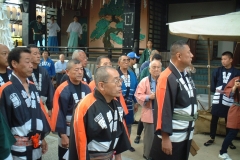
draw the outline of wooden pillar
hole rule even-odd
[[[61,25],[62,9],[58,8],[57,15],[57,24],[59,25],[60,29],[61,29],[62,26]],[[62,30],[60,30],[60,32],[57,33],[58,41],[58,46],[61,46],[61,36]],[[64,31],[63,32],[64,34]]]
[[[29,32],[32,30],[29,30],[29,26],[28,26],[31,19],[30,18],[34,16],[36,20],[36,5],[35,1],[29,0],[23,0],[22,4],[20,6],[22,13],[22,34],[23,46],[27,46],[28,44],[33,43],[32,38],[33,40],[33,36],[32,32]],[[30,13],[32,14],[29,14]]]
[[[123,35],[123,48],[128,48],[127,50],[123,50],[122,53],[125,54],[129,53],[129,52],[133,51],[133,47],[137,55],[139,54],[139,45],[140,27],[140,17],[141,1],[139,0],[125,0],[124,3],[124,16]],[[134,41],[135,43],[135,48],[134,45]],[[136,44],[137,43],[139,44]]]
[[[239,55],[240,51],[240,44],[236,42],[234,44],[234,48],[235,48],[233,52],[234,58],[232,63],[234,67],[235,66],[239,64],[240,64],[240,53]],[[238,0],[236,2],[236,11],[240,11],[240,1]]]

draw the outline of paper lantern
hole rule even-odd
[[[18,35],[18,29],[19,31],[18,26],[18,24],[13,24],[13,33],[14,31],[13,35],[16,36]]]
[[[36,12],[36,16],[40,15],[39,9],[37,9]]]
[[[15,6],[12,6],[12,15],[11,16],[13,20],[16,20],[17,18],[17,10]]]
[[[17,10],[17,20],[22,20],[22,13],[20,7],[18,7]]]
[[[15,29],[13,25],[12,24],[11,32],[11,36],[14,37],[14,35]]]
[[[22,25],[19,25],[18,28],[18,36],[22,37]]]
[[[43,9],[40,15],[42,16],[42,23],[45,23],[45,9]]]
[[[10,6],[7,6],[7,17],[9,20],[11,16],[10,11]]]

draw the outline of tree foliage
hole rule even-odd
[[[114,48],[114,46],[111,42],[111,40],[116,43],[120,45],[122,44],[122,39],[123,38],[119,37],[119,32],[123,32],[123,24],[124,22],[122,16],[123,18],[124,6],[124,1],[122,0],[117,0],[116,4],[115,5],[115,0],[111,0],[109,3],[105,3],[101,9],[100,8],[99,14],[100,20],[97,22],[96,27],[90,36],[91,40],[93,41],[97,39],[103,38],[104,47],[107,48]],[[140,35],[140,40],[143,40],[145,37],[145,35],[141,34]],[[113,22],[114,22],[115,26],[113,26],[109,25]]]

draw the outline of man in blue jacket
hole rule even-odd
[[[53,80],[54,76],[56,75],[54,62],[49,58],[50,54],[49,51],[43,51],[42,55],[42,59],[40,61],[39,67],[40,66],[44,68],[48,71],[48,73],[52,80]]]
[[[129,113],[125,118],[126,118],[126,122],[128,130],[129,135],[130,137],[131,132],[131,128],[132,124],[134,121],[134,112],[137,112],[138,108],[138,104],[135,98],[134,94],[136,90],[138,83],[136,75],[132,71],[128,70],[130,59],[128,56],[124,55],[123,55],[119,57],[118,62],[119,67],[118,70],[119,73],[121,78],[123,79],[122,87],[122,94],[125,100]],[[136,151],[135,150],[132,146],[129,150],[132,152]]]

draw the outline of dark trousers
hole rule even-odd
[[[188,160],[190,147],[189,143],[191,143],[191,140],[186,140],[182,142],[172,142],[172,155],[168,155],[163,152],[162,149],[162,139],[155,135],[153,140],[152,147],[150,153],[150,157],[154,158],[152,159],[155,160]]]
[[[222,144],[222,147],[220,151],[220,154],[227,153],[228,146],[232,143],[232,139],[233,141],[236,137],[238,133],[239,129],[229,129],[229,131],[224,140]]]
[[[43,46],[42,41],[42,39],[38,39],[36,40],[34,40],[35,45],[39,44],[38,43],[39,40],[40,47],[41,46]],[[40,48],[40,50],[43,50],[43,48]]]
[[[142,132],[144,128],[143,123],[141,120],[141,118],[138,123],[137,134],[137,135],[141,136]]]
[[[58,147],[58,156],[59,160],[64,160],[63,157],[67,151],[68,149],[67,148],[63,148],[59,146]]]
[[[211,139],[215,139],[217,127],[219,118],[218,116],[212,115],[212,117],[210,125],[210,135]],[[228,134],[229,130],[226,126],[226,136]],[[225,119],[225,123],[227,123],[227,116]]]

